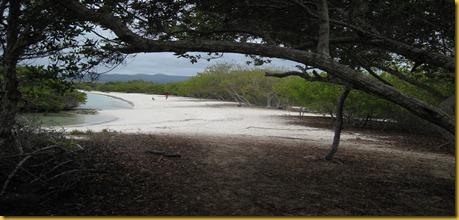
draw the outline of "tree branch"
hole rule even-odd
[[[298,76],[306,80],[306,81],[317,82],[321,82],[337,84],[342,85],[350,86],[350,84],[337,78],[329,76],[330,75],[325,76],[321,76],[314,71],[312,76],[309,74],[305,72],[293,71],[286,71],[288,72],[277,73],[265,72],[265,76],[272,77],[283,78],[291,76]]]
[[[441,92],[434,88],[429,86],[428,85],[417,80],[411,77],[407,76],[392,68],[387,67],[382,65],[373,65],[377,68],[394,76],[402,80],[420,88],[426,91],[434,96],[439,99],[442,100],[446,99],[447,97],[441,93]]]
[[[387,85],[375,79],[361,74],[361,73],[320,54],[283,47],[266,45],[254,43],[240,43],[228,41],[197,40],[189,41],[161,41],[148,39],[137,35],[118,19],[109,13],[103,13],[89,9],[77,1],[73,0],[52,0],[64,7],[71,13],[86,21],[91,21],[111,30],[123,41],[129,45],[123,48],[112,48],[124,53],[161,52],[229,52],[258,55],[268,57],[283,58],[319,68],[341,80],[347,82],[356,88],[383,98],[393,102],[403,107],[422,118],[445,129],[449,132],[455,134],[455,123],[448,115],[440,109],[415,98],[410,97],[402,93],[395,88]]]
[[[393,87],[393,85],[384,79],[382,78],[371,69],[371,65],[369,65],[367,61],[364,59],[356,55],[354,55],[351,53],[349,53],[349,56],[356,60],[361,67],[362,67],[372,76],[385,84]]]
[[[408,45],[402,42],[391,39],[374,32],[368,31],[364,28],[353,24],[350,24],[346,22],[333,19],[330,19],[330,23],[349,28],[353,30],[362,36],[368,38],[368,40],[362,40],[362,44],[372,45],[382,49],[402,55],[414,61],[418,62],[431,64],[440,67],[444,68],[451,72],[451,76],[455,78],[455,61],[453,57],[447,56],[442,54]]]

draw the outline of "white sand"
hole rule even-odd
[[[112,92],[108,93],[100,92],[91,92],[98,94],[108,95],[120,98],[130,102],[134,105],[132,109],[102,110],[97,113],[116,117],[116,120],[101,124],[87,124],[65,127],[67,131],[75,130],[86,131],[84,130],[100,131],[104,129],[129,133],[150,133],[173,134],[200,135],[225,135],[232,137],[239,135],[246,135],[262,137],[272,137],[299,138],[314,141],[331,141],[333,134],[332,130],[294,125],[288,122],[288,118],[279,116],[299,115],[298,113],[284,110],[267,109],[261,108],[238,107],[237,103],[172,96],[167,99],[162,95],[152,95],[133,93],[122,93]],[[343,140],[357,138],[371,140],[375,139],[358,133],[343,132],[342,137]],[[154,96],[155,101],[151,100]]]

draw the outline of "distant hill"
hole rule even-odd
[[[169,75],[163,74],[151,74],[153,75],[145,74],[136,74],[132,75],[122,74],[104,74],[100,75],[97,81],[100,82],[121,81],[141,80],[154,82],[157,83],[165,83],[182,81],[186,80],[190,77],[188,76]]]

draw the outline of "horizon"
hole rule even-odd
[[[244,55],[235,53],[225,53],[221,58],[205,61],[206,53],[189,53],[195,55],[199,54],[204,57],[196,63],[192,64],[187,58],[178,58],[174,53],[166,52],[161,52],[159,53],[141,53],[129,56],[124,63],[121,64],[116,67],[100,67],[96,68],[96,73],[113,75],[111,74],[135,75],[139,74],[152,75],[159,73],[166,75],[181,76],[193,76],[203,71],[208,67],[220,63],[228,63],[252,68],[263,67],[269,68],[293,70],[300,63],[276,58],[269,58],[272,63],[267,63],[260,66],[256,66],[252,64],[249,65],[245,62],[253,60]],[[50,63],[48,58],[39,58],[25,61],[24,63],[30,65],[42,65],[46,66]]]
[[[245,63],[251,59],[242,54],[232,53],[226,53],[220,58],[207,61],[203,58],[196,63],[191,63],[187,58],[178,58],[173,54],[175,53],[163,52],[161,53],[148,53],[136,54],[132,57],[127,58],[127,62],[104,74],[114,75],[112,74],[129,75],[137,75],[141,74],[148,75],[154,75],[159,73],[164,75],[179,76],[194,76],[203,71],[210,66],[220,63],[228,63],[236,65],[240,65],[245,67],[252,68],[262,67],[271,68],[293,69],[300,63],[276,58],[271,58],[271,63],[267,63],[260,66],[256,66],[252,64],[249,65]],[[200,54],[205,57],[207,53],[189,53],[195,55]]]
[[[113,73],[109,72],[111,73],[102,73],[99,75],[117,75],[132,76],[145,75],[152,76],[159,75],[172,76],[189,77],[194,76],[192,75],[175,75],[163,73],[135,73],[131,74],[117,73]]]

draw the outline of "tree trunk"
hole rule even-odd
[[[57,1],[53,1],[65,7],[76,16],[83,20],[92,21],[100,25],[113,31],[127,46],[123,48],[116,48],[117,51],[125,54],[155,52],[175,52],[179,51],[194,52],[226,52],[251,54],[269,57],[286,59],[315,67],[329,73],[334,77],[351,85],[353,89],[357,89],[372,94],[399,105],[414,114],[427,121],[440,127],[454,137],[455,133],[455,119],[451,117],[442,110],[423,101],[405,94],[393,87],[385,84],[376,79],[366,76],[346,65],[339,63],[332,59],[325,57],[321,54],[283,47],[257,44],[258,43],[237,43],[225,41],[201,40],[193,40],[161,41],[148,39],[138,35],[129,29],[121,20],[110,14],[99,11],[95,11],[87,8],[78,1],[68,0],[61,0]],[[455,67],[454,59],[437,53],[433,53],[398,42],[391,40],[384,39],[370,43],[379,46],[385,46],[393,52],[410,57],[415,57],[423,62],[428,63],[451,70]]]
[[[16,75],[16,61],[8,61],[4,60],[4,74],[3,72],[4,79],[2,85],[1,107],[0,118],[0,125],[1,123],[0,132],[0,137],[3,143],[7,145],[12,141],[12,130],[15,123],[15,119],[17,112],[17,105],[20,97],[18,89],[18,83]]]
[[[453,118],[455,115],[455,99],[456,101],[455,95],[452,95],[444,100],[439,104],[439,108],[441,109]]]
[[[329,161],[332,160],[336,152],[337,152],[340,140],[341,130],[342,132],[343,116],[343,112],[345,100],[350,92],[350,88],[346,87],[345,87],[339,98],[336,109],[336,117],[335,128],[335,132],[331,149],[327,155],[326,154],[325,159]]]
[[[10,1],[10,4],[7,21],[8,24],[6,36],[6,48],[3,55],[3,65],[4,69],[3,76],[3,82],[1,86],[1,91],[0,128],[0,146],[10,146],[13,142],[12,130],[15,124],[15,119],[17,111],[17,106],[20,96],[18,89],[18,82],[16,72],[16,67],[20,54],[20,50],[17,44],[19,34],[18,25],[18,21],[20,14],[20,1]]]
[[[324,55],[328,57],[329,57],[329,35],[330,30],[328,10],[327,0],[320,0],[318,4],[319,8],[319,25],[317,49],[317,53]]]
[[[274,96],[271,94],[267,94],[267,100],[266,98],[267,101],[266,106],[267,108],[271,108],[271,103]]]

